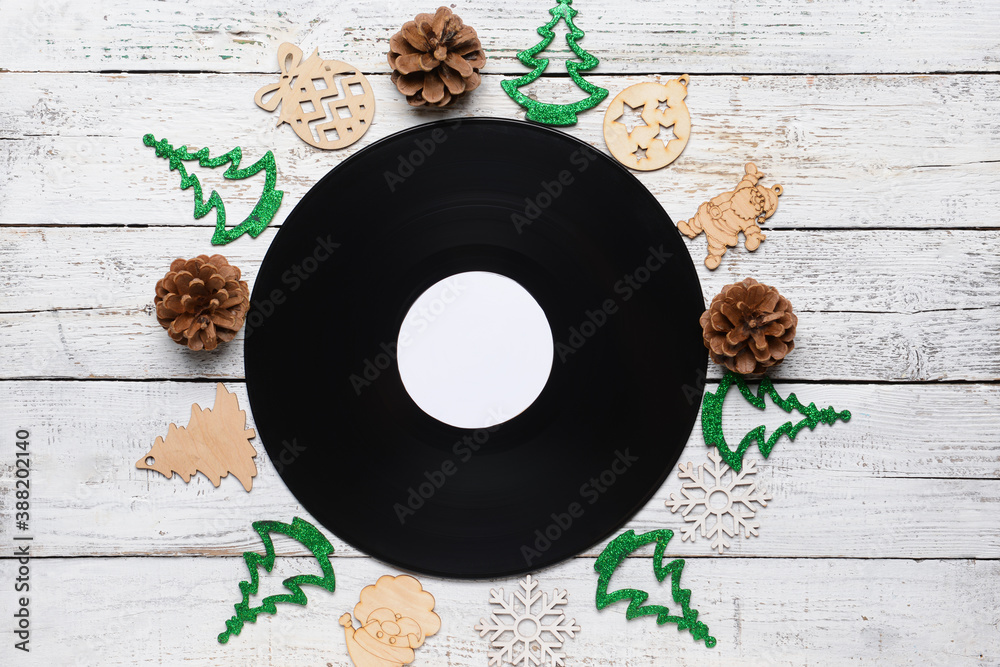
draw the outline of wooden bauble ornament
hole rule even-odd
[[[695,216],[689,220],[678,222],[678,229],[689,238],[694,238],[704,232],[708,242],[708,253],[704,261],[709,270],[717,268],[728,247],[735,247],[739,242],[739,234],[743,232],[745,249],[754,252],[766,238],[759,225],[775,213],[778,203],[778,198],[783,192],[783,187],[777,184],[769,188],[757,184],[764,176],[751,161],[745,165],[745,175],[733,191],[725,192],[700,205]]]
[[[222,383],[218,383],[215,403],[213,409],[202,409],[197,403],[192,406],[191,418],[186,428],[170,424],[166,439],[158,436],[149,452],[136,462],[136,468],[159,472],[169,479],[176,472],[186,483],[198,472],[203,473],[215,487],[220,486],[221,478],[231,474],[239,480],[246,491],[250,492],[257,469],[253,459],[258,453],[248,441],[255,437],[255,430],[246,428],[246,412],[240,409],[236,395],[228,391]]]
[[[690,77],[685,74],[664,84],[653,82],[644,82],[628,87],[617,95],[610,104],[605,114],[603,130],[606,143],[612,155],[621,163],[629,168],[641,171],[650,171],[662,168],[673,162],[684,149],[689,139],[691,126],[690,115],[685,100]],[[641,108],[640,116],[644,124],[629,125],[626,104],[632,114]]]
[[[411,663],[416,657],[413,649],[423,645],[426,638],[438,632],[441,626],[441,618],[434,612],[435,598],[428,592],[423,590],[420,581],[408,575],[394,576],[386,575],[379,578],[375,585],[366,586],[361,592],[359,602],[354,609],[354,615],[360,623],[361,628],[354,628],[351,613],[344,613],[338,621],[344,628],[349,654],[355,667],[397,667]]]
[[[375,109],[374,93],[366,77],[354,66],[338,61],[320,59],[317,49],[303,62],[301,49],[287,42],[280,45],[278,54],[281,73],[280,81],[260,88],[255,95],[255,104],[268,111],[274,111],[280,103],[281,109],[278,125],[288,123],[302,140],[311,145],[323,149],[338,149],[351,145],[360,139],[371,125]]]

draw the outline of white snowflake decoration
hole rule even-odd
[[[563,610],[556,608],[566,604],[568,597],[567,591],[553,590],[551,601],[548,595],[536,590],[539,583],[528,574],[520,584],[521,589],[512,593],[509,600],[505,599],[503,589],[491,589],[491,604],[496,605],[488,624],[482,619],[475,627],[482,637],[489,633],[491,646],[494,650],[488,653],[490,667],[506,664],[525,667],[549,664],[556,666],[564,666],[565,654],[560,651],[567,635],[571,638],[582,628],[575,624],[575,619],[566,619]],[[541,601],[538,610],[534,613],[531,608]]]
[[[683,508],[682,516],[687,524],[681,529],[682,541],[694,541],[696,532],[700,529],[702,537],[712,537],[711,548],[717,549],[719,554],[730,547],[730,538],[742,531],[746,538],[758,535],[759,523],[755,519],[754,502],[764,508],[772,496],[758,487],[749,477],[756,474],[756,465],[753,459],[745,460],[741,472],[737,473],[724,463],[716,450],[712,448],[708,455],[713,465],[706,463],[696,468],[691,462],[679,465],[679,478],[692,480],[681,486],[682,499],[672,494],[666,504],[674,513]],[[703,506],[704,510],[700,515],[691,511],[698,506]],[[713,525],[708,525],[708,517],[714,517]],[[713,478],[710,483],[706,481],[709,475]],[[728,474],[728,483],[722,480]]]

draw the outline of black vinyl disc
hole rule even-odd
[[[707,361],[698,320],[705,307],[695,267],[673,223],[649,191],[615,161],[565,133],[523,122],[464,118],[427,124],[390,136],[353,155],[331,171],[304,196],[273,240],[256,278],[246,330],[245,361],[249,397],[259,435],[282,479],[308,512],[338,537],[369,555],[407,570],[453,578],[499,577],[537,570],[583,552],[619,528],[651,498],[673,467],[687,441],[700,405]],[[515,280],[533,296],[548,318],[556,345],[551,374],[539,397],[520,415],[489,429],[470,430],[447,425],[422,412],[405,390],[394,355],[403,318],[416,298],[441,279],[467,271],[493,272]]]

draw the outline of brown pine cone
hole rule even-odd
[[[448,8],[442,6],[434,14],[420,13],[390,39],[389,63],[393,70],[391,80],[406,97],[411,106],[433,105],[440,107],[448,105],[464,94],[477,88],[481,81],[479,70],[487,61],[476,32],[472,27],[464,25],[459,17]]]
[[[761,284],[750,277],[740,282],[726,286],[700,318],[705,346],[709,349],[712,360],[739,374],[758,374],[782,361],[793,348],[797,321],[790,302],[773,287]]]
[[[221,342],[231,341],[244,322],[249,306],[249,290],[247,282],[239,280],[242,272],[220,255],[201,255],[191,260],[177,259],[172,262],[168,273],[157,282],[154,302],[158,321],[176,343],[187,345],[191,350],[213,350]]]

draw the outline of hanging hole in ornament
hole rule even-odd
[[[321,90],[326,90],[328,87],[324,78],[313,78],[312,82],[314,89],[318,91]]]
[[[781,185],[777,184],[773,186],[772,185],[772,190],[779,196],[784,193],[783,192],[783,188]]]
[[[677,81],[684,85],[685,87],[689,84],[690,80],[690,78],[688,74],[683,74],[677,78]]]
[[[155,458],[151,456],[147,456],[145,460],[145,464],[148,466],[151,466],[155,464]]]

